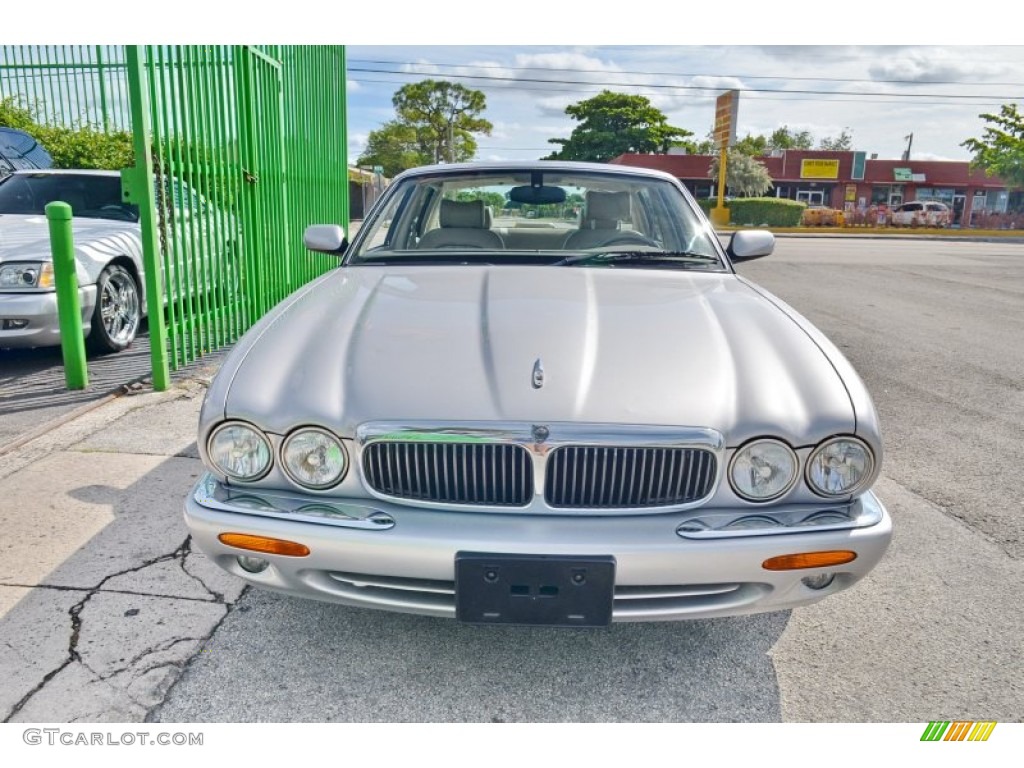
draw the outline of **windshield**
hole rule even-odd
[[[36,174],[15,174],[0,182],[0,214],[15,214],[44,215],[46,204],[56,201],[66,202],[71,206],[74,217],[109,219],[134,222],[138,220],[138,207],[122,203],[120,177],[115,175],[63,173],[59,174],[40,173]]]
[[[662,266],[670,268],[724,269],[709,226],[687,204],[682,190],[668,180],[614,172],[595,172],[534,168],[519,171],[455,170],[407,178],[396,182],[368,221],[346,263],[440,263],[541,264],[600,266]]]

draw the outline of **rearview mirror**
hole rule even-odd
[[[767,230],[746,230],[735,232],[730,241],[727,252],[733,262],[751,260],[769,255],[774,251],[775,239],[773,233]]]
[[[313,251],[337,255],[343,253],[348,245],[344,230],[339,225],[309,225],[304,232],[303,242],[306,248]]]
[[[508,195],[510,201],[521,204],[531,204],[535,205],[550,204],[556,204],[564,202],[566,198],[566,194],[563,188],[555,186],[536,186],[524,185],[511,188]]]

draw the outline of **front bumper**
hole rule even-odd
[[[54,346],[61,344],[56,291],[30,293],[14,292],[0,293],[0,348],[20,348]],[[96,285],[80,286],[79,293],[83,328],[86,337],[91,329],[91,319],[95,305]],[[6,320],[28,321],[24,327],[4,330]]]
[[[372,608],[445,617],[455,617],[454,583],[455,555],[461,551],[525,554],[614,556],[616,563],[613,621],[649,621],[726,616],[787,609],[810,603],[855,584],[877,564],[889,545],[893,528],[887,511],[870,491],[858,499],[879,522],[857,529],[691,539],[681,537],[676,529],[692,512],[618,517],[543,516],[449,511],[407,507],[373,499],[312,499],[300,494],[277,491],[252,494],[230,490],[206,474],[185,501],[185,518],[196,546],[221,567],[255,585],[303,597]],[[230,531],[303,543],[311,552],[306,558],[259,554],[271,565],[256,575],[240,568],[237,557],[255,554],[223,544],[217,536]],[[853,550],[857,559],[840,567],[768,572],[761,564],[770,557],[825,550]],[[835,577],[825,588],[811,589],[801,580],[827,571]]]

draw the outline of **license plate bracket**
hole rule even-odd
[[[534,555],[458,552],[455,559],[456,615],[458,620],[467,623],[589,627],[606,626],[611,623],[614,588],[615,559],[611,556]]]

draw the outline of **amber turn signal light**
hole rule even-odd
[[[304,557],[310,554],[309,548],[302,544],[290,541],[239,533],[223,533],[218,536],[221,543],[233,547],[257,552],[295,557]]]
[[[762,567],[767,570],[779,571],[826,567],[841,565],[851,562],[858,556],[855,552],[847,550],[833,550],[816,552],[785,555],[769,558],[762,563]]]

